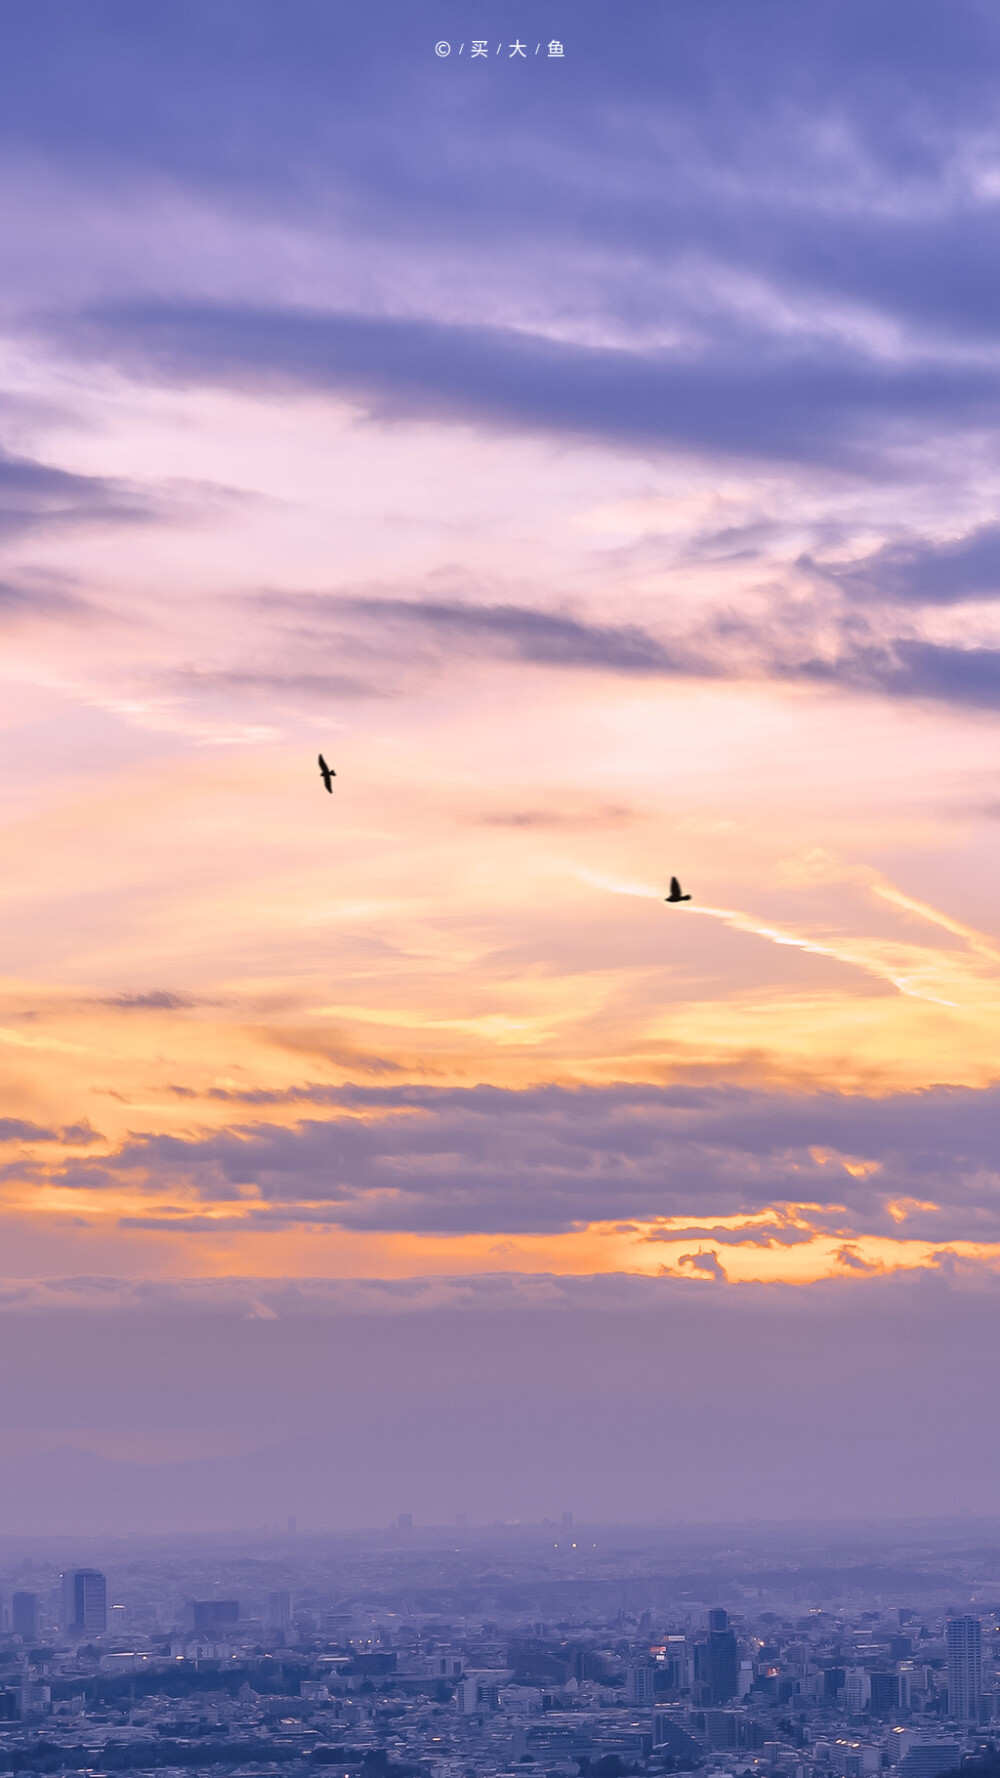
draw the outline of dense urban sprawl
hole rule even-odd
[[[4,1559],[0,1659],[0,1771],[160,1774],[170,1778],[378,1778],[620,1778],[627,1773],[767,1774],[776,1778],[936,1778],[987,1752],[1000,1714],[1000,1578],[1000,1549],[960,1545],[886,1553],[838,1548],[730,1547],[571,1524],[421,1531],[404,1514],[390,1533],[351,1540],[271,1533],[220,1545],[203,1539],[112,1549],[102,1564],[58,1565],[49,1549],[8,1543]]]

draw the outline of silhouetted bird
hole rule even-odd
[[[669,903],[677,903],[689,901],[692,899],[690,894],[683,894],[678,879],[673,875],[670,880],[670,894],[664,899]]]
[[[332,794],[332,780],[336,775],[335,771],[328,766],[322,754],[318,756],[319,769],[327,792]]]

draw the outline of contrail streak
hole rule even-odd
[[[971,950],[995,962],[1000,962],[1000,952],[982,934],[932,907],[907,895],[882,879],[870,882],[873,892],[883,899],[936,925],[963,939]]]
[[[902,994],[947,1007],[955,1007],[957,1003],[914,986],[911,977],[900,973],[898,968],[872,955],[865,942],[824,943],[777,926],[762,924],[757,918],[741,911],[690,903],[685,906],[684,913],[718,919],[733,929],[758,936],[776,945],[795,948],[856,967],[875,977],[889,982]],[[639,883],[623,881],[580,868],[575,874],[581,879],[608,892],[661,901],[665,899],[662,890]],[[946,924],[946,917],[941,916],[936,923]],[[957,923],[951,923],[947,929],[953,930]],[[916,912],[923,904],[913,904]],[[935,910],[927,910],[932,917]]]

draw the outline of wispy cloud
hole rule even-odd
[[[639,811],[624,805],[611,803],[606,805],[566,807],[544,807],[485,811],[470,818],[480,825],[519,830],[557,830],[569,828],[610,827],[621,825],[640,818]]]
[[[0,451],[0,539],[8,539],[28,533],[46,533],[95,524],[133,524],[147,522],[157,515],[157,500],[133,484],[113,478],[73,473],[45,463]]]
[[[476,605],[423,600],[343,600],[344,612],[387,623],[421,628],[453,645],[504,653],[512,659],[531,664],[590,669],[638,675],[675,673],[682,670],[682,658],[637,626],[595,624],[573,616],[510,605]]]
[[[859,611],[846,600],[840,608],[777,597],[744,614],[730,608],[672,622],[670,632],[659,636],[648,625],[602,623],[585,611],[550,610],[514,603],[287,591],[249,594],[247,604],[272,624],[286,667],[185,674],[186,686],[256,691],[277,698],[344,698],[417,696],[436,675],[460,673],[464,662],[485,659],[558,671],[595,673],[626,678],[795,683],[848,694],[930,701],[982,709],[1000,708],[1000,649],[931,641],[915,632],[901,634],[891,605]],[[339,671],[317,671],[316,653],[338,663]],[[357,665],[354,673],[342,671],[347,660]]]
[[[157,989],[143,992],[124,992],[117,995],[104,998],[100,1004],[124,1011],[170,1011],[190,1008],[200,1003],[194,997],[168,990]]]
[[[853,598],[910,604],[946,605],[972,599],[995,599],[1000,596],[1000,525],[988,522],[959,537],[939,541],[918,537],[890,542],[866,556],[845,563],[822,565],[805,556],[800,564],[830,580]]]
[[[921,360],[897,365],[829,340],[806,345],[733,324],[706,349],[588,346],[519,328],[447,323],[431,318],[222,305],[145,302],[98,308],[49,321],[50,334],[66,351],[112,363],[145,378],[250,389],[325,390],[358,402],[372,418],[385,422],[425,420],[593,439],[643,452],[697,449],[730,457],[873,469],[892,453],[892,429],[945,422],[953,428],[990,427],[1000,419],[1000,384],[989,367]]]

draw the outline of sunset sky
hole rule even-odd
[[[92,1347],[151,1316],[232,1318],[248,1341],[298,1303],[303,1325],[416,1328],[426,1307],[468,1333],[469,1369],[496,1360],[490,1317],[571,1316],[605,1424],[619,1385],[599,1368],[603,1303],[670,1329],[671,1357],[717,1313],[752,1344],[778,1314],[809,1383],[820,1321],[871,1347],[898,1339],[898,1376],[991,1343],[1000,1273],[1000,746],[1000,14],[963,0],[120,0],[4,0],[0,20],[2,826],[0,1208],[5,1417],[14,1452],[68,1440],[108,1456],[155,1461],[253,1447],[254,1405],[212,1441],[198,1383],[176,1376],[166,1421],[80,1409],[47,1372],[27,1409],[18,1390],[25,1341],[89,1370]],[[561,1505],[558,1451],[536,1495],[491,1500],[496,1514]],[[698,1510],[697,1464],[682,1499],[629,1496],[623,1514]],[[816,1462],[796,1485],[800,1511],[831,1510]],[[846,1508],[892,1510],[891,1483]],[[735,1487],[711,1511],[763,1510]],[[938,1479],[907,1510],[946,1510]],[[338,773],[328,797],[315,764],[321,749]],[[392,1343],[370,1386],[391,1391]],[[428,1481],[425,1513],[456,1508]],[[672,873],[694,900],[664,906]]]

